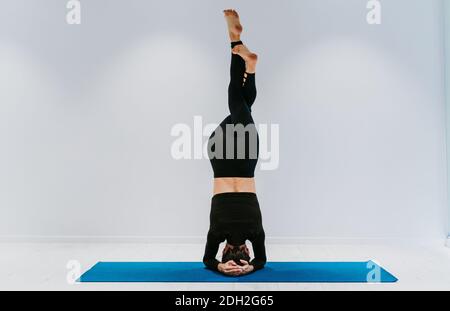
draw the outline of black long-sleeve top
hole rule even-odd
[[[265,233],[262,224],[262,220],[261,213],[256,195],[245,193],[227,193],[225,202],[219,198],[213,198],[210,216],[210,226],[207,239],[203,261],[207,268],[217,271],[219,262],[216,258],[219,246],[224,240],[233,245],[243,245],[247,239],[251,242],[255,258],[251,260],[249,264],[253,265],[255,271],[263,268],[266,262],[265,241]]]

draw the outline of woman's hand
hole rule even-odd
[[[243,265],[242,267],[241,265],[242,270],[241,275],[244,275],[249,273],[253,271],[254,270],[254,266],[249,264],[247,261],[240,259],[242,260],[240,260]]]
[[[243,273],[243,267],[238,265],[232,260],[231,260],[225,263],[219,263],[218,268],[218,270],[222,273],[226,275],[233,276],[237,276]]]

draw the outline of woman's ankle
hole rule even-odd
[[[236,40],[238,41],[231,41],[231,48],[233,49],[235,46],[243,44],[244,43],[240,40]]]
[[[237,35],[235,34],[229,33],[230,42],[231,41],[239,41],[241,39],[240,36],[241,35]]]

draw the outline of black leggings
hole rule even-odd
[[[230,80],[228,90],[228,103],[230,114],[220,124],[218,128],[224,133],[223,138],[223,155],[220,159],[209,154],[209,156],[213,169],[215,178],[222,177],[253,177],[259,154],[259,139],[258,135],[251,112],[251,108],[256,98],[257,93],[255,82],[255,73],[248,73],[244,83],[244,73],[246,73],[245,61],[241,56],[231,53]],[[254,134],[244,133],[242,134],[234,133],[234,137],[228,136],[227,129],[227,125],[241,125]],[[233,138],[234,144],[234,157],[230,158],[226,158],[226,141]],[[236,142],[244,140],[245,148],[245,155],[243,158],[238,156],[237,151],[238,147]],[[215,151],[215,147],[211,139],[216,135],[214,131],[210,137],[211,151]],[[231,48],[243,42],[241,41],[231,43]],[[256,155],[251,150],[256,150]],[[256,137],[256,141],[251,139]]]
[[[245,60],[241,56],[232,53],[231,56],[230,77],[230,81],[228,89],[228,102],[230,114],[224,121],[227,124],[242,124],[245,126],[251,123],[254,123],[251,113],[251,108],[256,98],[257,93],[255,81],[255,73],[246,73]],[[231,43],[231,48],[235,47],[235,46],[243,43],[241,41]],[[244,73],[248,74],[245,82],[243,85]]]

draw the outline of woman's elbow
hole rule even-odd
[[[204,257],[203,259],[203,263],[207,268],[209,266],[209,262],[208,258]]]

